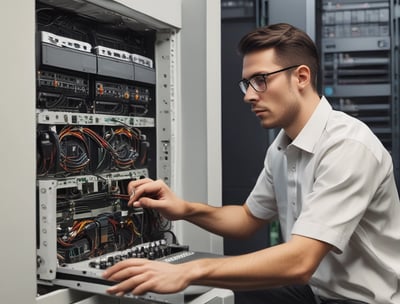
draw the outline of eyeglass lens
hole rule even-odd
[[[252,88],[258,92],[261,92],[266,90],[266,77],[263,75],[255,75],[255,76],[251,78],[248,80],[244,79],[239,82],[239,86],[242,92],[245,94],[250,84],[252,87]]]

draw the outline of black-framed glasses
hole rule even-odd
[[[250,79],[243,79],[239,81],[239,86],[244,95],[246,93],[249,86],[249,85],[257,92],[264,92],[267,88],[267,77],[273,74],[279,73],[290,69],[299,67],[301,65],[293,65],[288,67],[275,71],[269,73],[265,73],[253,75]]]

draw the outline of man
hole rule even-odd
[[[139,294],[149,291],[164,293],[176,292],[192,284],[203,284],[235,290],[239,298],[247,299],[248,303],[256,303],[255,297],[260,296],[264,303],[400,303],[400,205],[394,179],[391,157],[371,131],[361,122],[341,112],[334,111],[324,97],[320,98],[316,89],[318,57],[315,45],[305,33],[287,24],[277,24],[256,30],[243,37],[239,45],[243,58],[243,78],[239,84],[246,102],[265,128],[280,127],[281,131],[268,150],[258,181],[243,206],[212,207],[204,204],[185,201],[174,194],[162,181],[142,180],[130,182],[128,189],[135,192],[129,203],[136,207],[154,208],[170,220],[184,219],[222,236],[246,238],[277,216],[280,222],[284,243],[248,254],[220,259],[207,259],[176,265],[133,258],[120,263],[105,271],[105,278],[122,282],[108,289],[110,293],[119,295],[128,292]],[[255,292],[239,293],[251,290]]]

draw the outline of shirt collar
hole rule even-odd
[[[310,118],[306,124],[294,140],[292,142],[290,139],[282,129],[277,137],[278,149],[285,149],[290,144],[295,146],[302,150],[312,153],[315,145],[319,139],[325,127],[332,109],[332,108],[327,99],[323,96],[320,101]]]

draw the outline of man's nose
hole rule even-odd
[[[249,86],[246,91],[245,95],[244,95],[243,99],[245,103],[253,103],[257,101],[258,97],[258,95],[256,91],[250,86]]]

